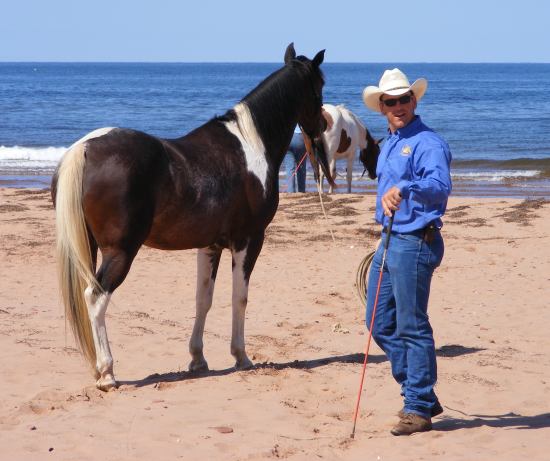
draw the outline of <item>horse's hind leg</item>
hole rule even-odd
[[[336,179],[336,160],[334,157],[330,160],[329,165],[329,172],[334,182]],[[329,193],[332,194],[334,190],[334,188],[330,183],[329,185]]]
[[[96,365],[95,376],[97,380],[95,385],[100,389],[106,391],[116,386],[113,371],[113,361],[108,341],[105,320],[105,313],[112,294],[106,293],[97,294],[92,286],[88,286],[85,292],[85,299],[91,324],[96,354]]]
[[[254,266],[263,244],[264,236],[264,232],[251,238],[243,249],[232,248],[233,270],[232,325],[231,354],[235,357],[236,361],[235,367],[238,369],[245,369],[253,367],[253,363],[248,359],[245,349],[244,330],[245,318],[245,314],[248,298],[249,279]]]
[[[102,253],[103,258],[101,266],[97,275],[97,279],[104,293],[99,293],[90,286],[85,290],[85,297],[95,345],[96,355],[96,375],[97,379],[96,386],[100,389],[106,391],[116,386],[113,370],[113,360],[109,345],[105,320],[105,314],[113,291],[122,283],[128,272],[136,252],[129,253],[123,250],[110,249]]]
[[[221,249],[213,248],[204,248],[198,250],[197,259],[197,279],[196,302],[196,316],[192,334],[189,345],[189,350],[192,357],[192,360],[189,366],[189,371],[199,371],[208,370],[208,365],[203,354],[203,336],[206,318],[207,314],[211,307],[216,276],[221,254]]]

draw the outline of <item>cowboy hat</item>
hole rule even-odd
[[[382,94],[394,96],[402,95],[412,90],[418,102],[422,98],[426,91],[428,83],[425,78],[419,78],[411,85],[405,74],[397,68],[390,70],[386,70],[380,79],[379,86],[367,86],[363,91],[363,100],[366,106],[373,111],[380,112],[379,101]]]

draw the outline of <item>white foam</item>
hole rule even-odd
[[[0,146],[0,169],[4,171],[9,170],[53,170],[67,149],[66,147],[36,147],[14,146],[10,147]]]
[[[451,176],[456,179],[467,179],[471,180],[497,182],[511,179],[532,178],[538,176],[542,173],[540,170],[494,170],[492,171],[460,172],[451,172]]]
[[[508,179],[512,179],[531,178],[539,176],[542,172],[539,170],[495,170],[493,171],[463,172],[455,172],[451,171],[452,178],[457,179],[468,179],[473,181],[477,180],[482,181],[502,181]],[[368,177],[366,172],[362,176],[362,166],[361,168],[361,172],[354,171],[352,177],[353,181],[362,179],[367,181]],[[346,173],[345,169],[337,169],[337,179],[346,179]],[[284,175],[284,171],[280,174]]]

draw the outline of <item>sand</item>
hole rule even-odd
[[[353,290],[359,260],[376,245],[377,229],[372,220],[374,196],[336,194],[325,198],[330,225],[323,218],[316,194],[281,195],[281,206],[267,233],[266,243],[252,276],[246,326],[247,350],[256,367],[248,371],[235,371],[229,350],[231,307],[230,255],[224,251],[205,335],[205,355],[212,371],[201,375],[188,374],[188,342],[194,318],[195,280],[195,251],[167,252],[142,248],[126,281],[116,292],[106,315],[119,389],[106,393],[97,390],[65,324],[56,282],[54,250],[54,214],[47,191],[0,189],[0,358],[2,366],[0,382],[0,459],[13,460],[57,459],[62,460],[204,460],[314,459],[341,460],[537,460],[550,459],[550,308],[550,201],[451,198],[443,232],[446,244],[444,263],[434,274],[429,313],[435,332],[439,373],[437,392],[446,411],[433,420],[434,431],[397,438],[388,433],[402,404],[385,356],[372,345],[355,440],[349,438],[366,340],[363,309]],[[329,225],[337,241],[330,238]]]

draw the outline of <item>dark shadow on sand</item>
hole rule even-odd
[[[362,364],[364,360],[364,353],[351,354],[310,360],[296,361],[281,363],[268,362],[255,364],[252,368],[244,371],[250,372],[267,369],[277,370],[290,369],[299,369],[308,370],[336,363],[357,363]],[[221,370],[212,370],[197,372],[182,371],[180,372],[171,372],[151,375],[141,380],[129,381],[119,381],[118,385],[126,385],[140,387],[153,385],[159,383],[184,381],[190,379],[194,379],[210,377],[225,376],[240,371],[232,367]],[[368,362],[376,364],[387,361],[386,357],[382,355],[369,355]]]
[[[511,412],[510,413],[499,415],[464,414],[466,418],[457,418],[444,415],[437,420],[433,420],[433,429],[439,431],[452,431],[462,429],[471,429],[484,426],[507,429],[538,429],[550,427],[550,413],[544,413],[532,416],[524,416]]]
[[[118,384],[139,387],[149,386],[161,383],[175,382],[208,377],[225,376],[239,371],[233,367],[221,370],[210,370],[198,372],[181,371],[177,372],[157,373],[146,377],[140,380],[124,381],[119,381]],[[269,362],[256,364],[247,371],[261,370],[266,369],[280,370],[287,369],[299,369],[308,370],[336,363],[352,363],[363,364],[364,360],[364,353],[356,353],[354,354],[342,355],[317,359],[279,363]],[[444,357],[455,357],[485,350],[481,348],[467,347],[459,345],[444,345],[436,350],[437,356]],[[384,355],[369,355],[368,364],[378,364],[388,361]]]
[[[437,349],[436,350],[436,355],[439,357],[456,357],[460,356],[474,353],[479,352],[485,350],[485,348],[468,347],[460,345],[453,344],[451,345],[444,345]]]

